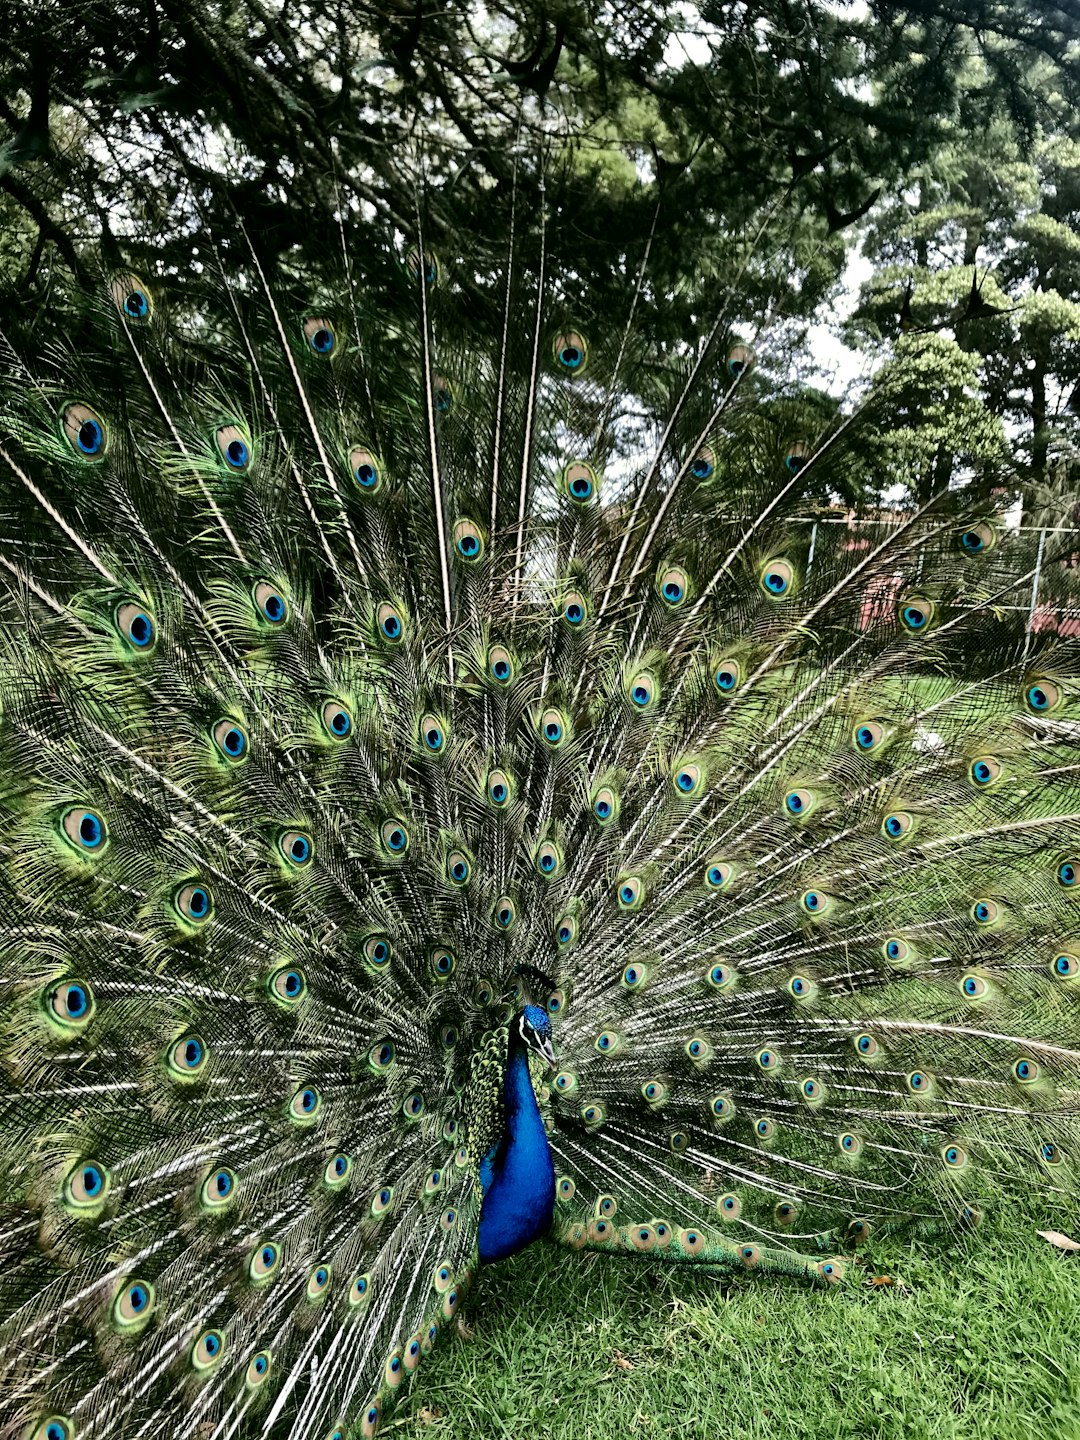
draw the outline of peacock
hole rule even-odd
[[[1,427],[0,1062],[4,1162],[0,1219],[0,1435],[6,1440],[277,1436],[324,1440],[372,1436],[456,1312],[475,1271],[536,1241],[718,1275],[751,1270],[837,1286],[869,1238],[902,1230],[924,1240],[970,1228],[1021,1189],[1075,1196],[1080,1061],[1080,652],[1068,629],[1032,623],[1039,574],[1069,575],[1070,539],[1016,525],[997,471],[907,502],[850,508],[838,498],[867,455],[863,407],[813,424],[767,382],[778,316],[725,291],[699,345],[673,352],[637,322],[650,256],[627,269],[624,313],[598,313],[554,244],[559,217],[521,217],[505,256],[436,251],[418,199],[415,230],[362,282],[347,242],[318,279],[267,264],[243,224],[197,262],[198,285],[105,262],[49,288],[53,324],[6,335]]]

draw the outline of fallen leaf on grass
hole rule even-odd
[[[1050,1244],[1065,1252],[1075,1252],[1080,1251],[1080,1243],[1060,1232],[1052,1230],[1040,1230],[1035,1232]]]
[[[613,1353],[613,1358],[615,1366],[624,1371],[631,1371],[635,1368],[633,1362],[626,1357],[622,1352],[616,1349]]]
[[[424,1425],[429,1425],[442,1418],[443,1412],[436,1406],[425,1406],[418,1411],[417,1418],[419,1422]]]

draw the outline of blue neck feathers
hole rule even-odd
[[[529,1074],[528,1055],[515,1026],[511,1024],[503,1090],[505,1132],[499,1143],[484,1157],[479,1170],[483,1197],[479,1229],[480,1260],[485,1263],[505,1258],[521,1250],[548,1231],[551,1225],[555,1195],[555,1176],[551,1154]]]

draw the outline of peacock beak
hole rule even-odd
[[[543,1038],[539,1045],[539,1052],[547,1062],[550,1068],[554,1070],[558,1068],[556,1059],[551,1041]]]

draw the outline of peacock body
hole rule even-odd
[[[454,1313],[477,1262],[499,1260],[546,1233],[569,1247],[721,1269],[762,1268],[836,1283],[849,1252],[874,1231],[968,1226],[1020,1186],[1074,1192],[1080,975],[1080,760],[1076,642],[1032,633],[1016,603],[1052,556],[1006,528],[978,487],[846,523],[807,501],[850,461],[848,422],[809,438],[762,414],[748,323],[721,314],[700,353],[659,366],[633,316],[591,316],[539,262],[443,267],[418,244],[379,295],[359,295],[347,269],[312,296],[269,283],[251,246],[250,287],[222,282],[213,315],[127,273],[70,299],[68,340],[10,346],[3,415],[2,837],[3,1302],[0,1335],[4,1437],[368,1435]],[[624,413],[643,376],[665,390],[658,424]]]

